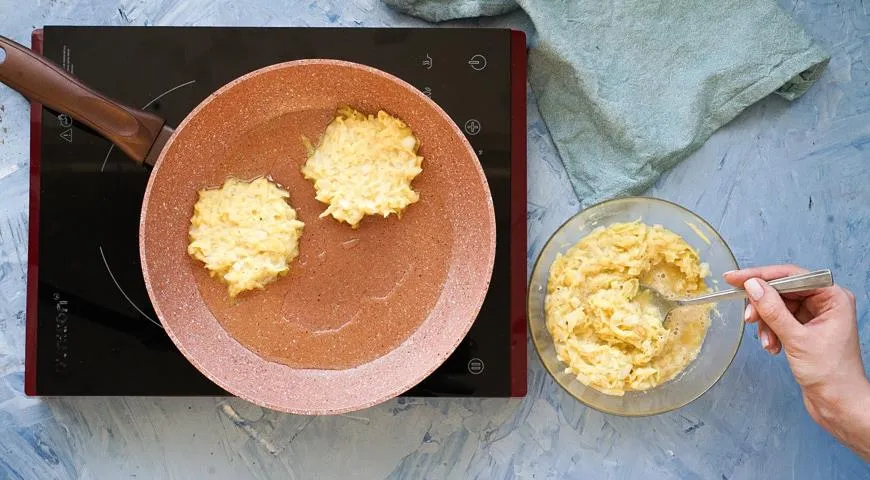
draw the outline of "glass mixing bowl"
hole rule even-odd
[[[552,235],[538,257],[531,275],[528,300],[528,314],[532,339],[543,365],[558,384],[579,401],[598,410],[612,414],[628,416],[641,416],[658,414],[682,407],[699,397],[714,385],[724,373],[736,355],[744,330],[744,300],[728,300],[717,303],[711,315],[711,323],[697,358],[674,379],[649,390],[641,392],[626,392],[624,396],[607,395],[583,384],[572,373],[565,373],[566,365],[557,359],[553,340],[546,326],[545,303],[550,267],[558,254],[563,253],[597,227],[623,222],[641,221],[650,225],[659,224],[679,235],[698,251],[702,262],[708,262],[711,272],[706,284],[713,290],[728,288],[721,277],[724,272],[738,268],[734,255],[719,233],[702,218],[685,208],[664,200],[642,197],[631,197],[603,202],[586,209],[571,218]]]

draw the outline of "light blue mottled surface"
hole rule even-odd
[[[19,96],[0,86],[0,294],[0,479],[103,478],[648,478],[714,479],[777,478],[870,479],[870,468],[813,423],[804,412],[800,396],[783,358],[772,358],[760,350],[752,327],[730,371],[708,394],[680,411],[643,420],[606,416],[575,403],[549,379],[531,353],[529,395],[523,400],[397,400],[356,414],[329,418],[306,418],[266,412],[237,400],[113,398],[28,399],[22,395],[27,217],[28,107]],[[712,137],[702,149],[656,184],[651,193],[691,207],[720,229],[744,265],[792,260],[813,267],[832,266],[839,281],[857,293],[864,358],[870,358],[870,320],[868,310],[870,211],[870,6],[856,0],[838,2],[781,2],[833,56],[829,68],[816,85],[793,105],[774,97],[758,103]],[[0,33],[28,43],[31,29],[45,24],[403,26],[422,24],[395,14],[373,0],[304,3],[263,0],[234,1],[56,0],[28,1],[0,0]],[[529,126],[529,259],[534,258],[550,233],[576,210],[578,204],[531,98]],[[528,20],[518,13],[478,24],[527,28]]]

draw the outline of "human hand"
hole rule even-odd
[[[746,289],[749,300],[745,314],[746,323],[758,323],[758,332],[763,348],[774,356],[784,349],[790,368],[802,390],[805,406],[813,419],[866,459],[870,461],[870,412],[865,411],[870,402],[870,384],[866,377],[859,347],[855,296],[851,292],[837,285],[826,288],[781,295],[765,281],[808,272],[796,266],[781,265],[746,269],[727,273],[723,276],[729,284]]]

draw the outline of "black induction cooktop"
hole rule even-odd
[[[442,106],[466,134],[484,168],[494,200],[497,223],[497,251],[491,286],[477,321],[458,349],[436,372],[406,394],[416,396],[520,396],[526,393],[526,328],[524,319],[526,264],[525,36],[518,31],[487,29],[178,28],[48,27],[34,32],[32,47],[108,97],[154,112],[176,126],[201,100],[232,79],[266,65],[304,58],[335,58],[367,64],[405,79]],[[225,392],[199,373],[173,346],[151,307],[140,270],[138,247],[139,213],[149,171],[131,161],[107,141],[67,117],[34,104],[32,114],[30,234],[25,391],[30,395],[221,395]]]

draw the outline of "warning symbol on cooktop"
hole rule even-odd
[[[73,129],[69,128],[60,133],[60,137],[68,142],[72,143],[72,130]]]
[[[468,363],[468,371],[472,374],[476,375],[482,373],[484,369],[484,364],[482,360],[478,358],[472,358]]]

